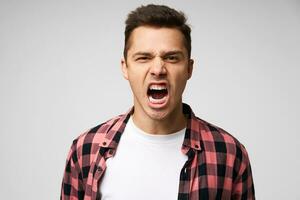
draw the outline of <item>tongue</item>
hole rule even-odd
[[[151,90],[150,89],[149,94],[153,99],[160,99],[164,98],[167,94],[167,90]]]
[[[165,93],[156,92],[151,95],[153,97],[151,98],[158,99],[162,99],[165,95]]]

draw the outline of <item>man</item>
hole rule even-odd
[[[168,7],[156,5],[147,5],[138,8],[129,14],[126,22],[124,56],[121,62],[123,75],[129,82],[134,96],[134,106],[128,112],[95,127],[75,139],[68,156],[62,186],[61,199],[78,199],[93,200],[97,199],[110,200],[151,200],[156,199],[161,200],[188,199],[192,200],[205,199],[254,199],[254,190],[250,164],[246,149],[232,136],[222,129],[196,117],[189,106],[182,102],[182,96],[186,83],[193,73],[193,62],[191,58],[191,47],[190,28],[187,24],[184,14]]]

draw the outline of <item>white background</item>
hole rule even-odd
[[[59,198],[61,182],[67,153],[73,139],[86,130],[114,116],[127,111],[132,104],[132,99],[129,84],[121,77],[120,60],[122,56],[124,23],[127,13],[142,4],[150,3],[150,1],[93,1],[72,0],[68,1],[32,1],[0,0],[0,7],[0,149],[0,185],[1,199],[41,199],[50,200]],[[300,69],[300,2],[295,0],[277,1],[203,1],[196,0],[183,1],[151,1],[155,3],[162,3],[181,10],[186,13],[192,26],[192,55],[195,60],[194,74],[188,84],[184,98],[192,107],[199,117],[223,128],[238,138],[247,148],[252,164],[257,199],[300,199],[299,188],[300,179],[299,174],[300,164],[299,153],[300,139],[298,130],[300,107],[299,81]]]

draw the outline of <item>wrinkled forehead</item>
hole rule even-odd
[[[137,52],[147,52],[155,54],[161,54],[162,52],[177,51],[181,51],[185,54],[187,54],[186,48],[184,44],[184,37],[182,33],[178,29],[174,28],[161,27],[145,26],[141,26],[133,30],[128,41],[128,55],[133,54]]]

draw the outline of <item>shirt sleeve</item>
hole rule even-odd
[[[78,158],[76,148],[76,140],[75,140],[70,150],[68,155],[66,164],[63,178],[61,188],[61,194],[60,199],[63,200],[79,200],[84,199],[84,191],[82,175],[78,161]]]
[[[248,154],[245,148],[242,145],[240,152],[240,156],[237,157],[241,157],[240,158],[237,165],[237,175],[235,179],[233,184],[233,188],[232,199],[237,200],[255,200],[255,196],[254,185],[253,180],[251,167],[249,159]]]

